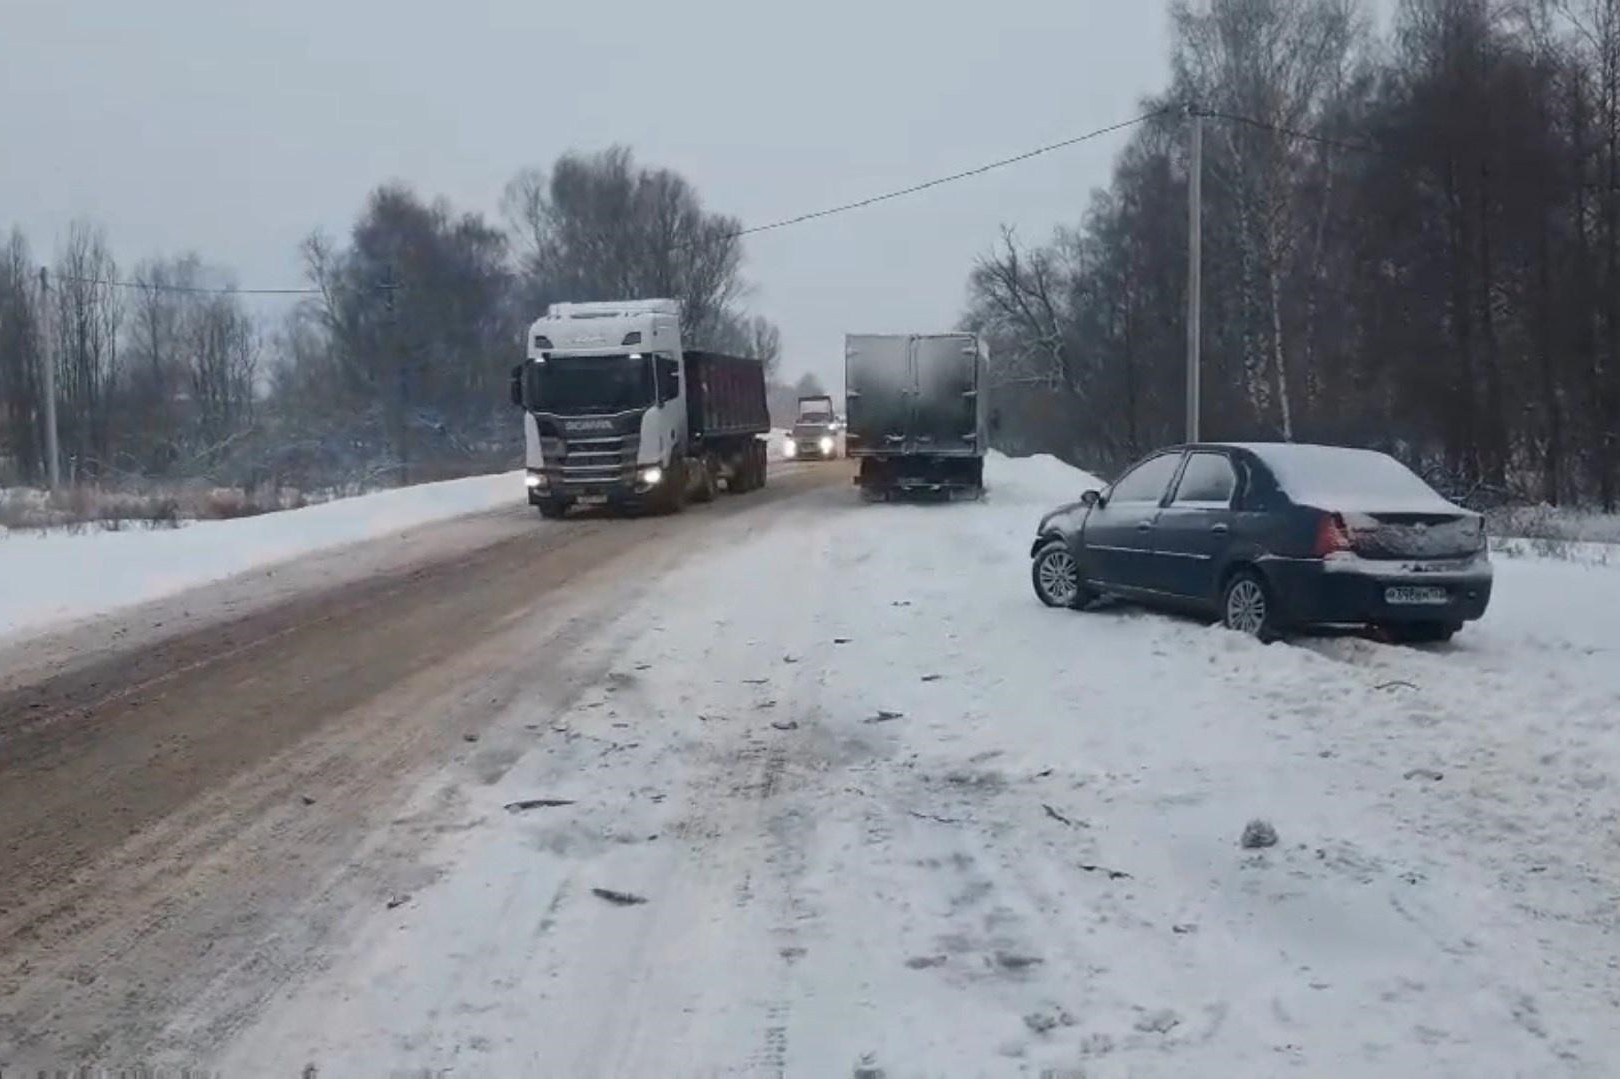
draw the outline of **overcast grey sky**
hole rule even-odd
[[[695,182],[709,206],[756,224],[944,174],[1125,119],[1167,81],[1168,16],[1161,0],[1005,0],[991,5],[912,0],[830,0],[785,6],[754,0],[624,0],[602,5],[522,0],[360,2],[356,0],[0,0],[0,225],[20,224],[43,256],[75,215],[104,222],[121,262],[188,249],[236,270],[244,287],[302,285],[296,245],[314,227],[345,231],[370,187],[393,178],[493,216],[503,183],[522,165],[548,165],[561,151],[629,143],[644,162],[672,166]],[[840,387],[844,332],[948,329],[960,313],[969,264],[1007,222],[1033,238],[1078,217],[1126,136],[1117,135],[908,199],[749,239],[747,272],[758,288],[751,305],[783,326],[788,372],[812,370]]]

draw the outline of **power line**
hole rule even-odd
[[[977,176],[1126,130],[1176,110],[1161,108],[1111,125],[961,171],[847,203],[737,230],[726,235],[728,239],[778,230],[876,205]],[[303,296],[320,294],[323,290],[312,287],[290,288],[222,288],[169,285],[151,282],[94,279],[58,274],[59,281],[135,290],[202,295],[238,295]],[[398,287],[379,284],[379,288]]]
[[[1344,141],[1236,114],[1231,114],[1210,110],[1199,110],[1199,114],[1205,117],[1237,124],[1332,148],[1384,157],[1404,161],[1403,156],[1385,148],[1366,143]]]
[[[862,208],[914,194],[942,185],[966,179],[1131,128],[1173,110],[1160,109],[1074,137],[1049,144],[1015,155],[949,175],[932,179],[903,188],[840,205],[738,230],[730,235],[738,237],[780,229]]]
[[[199,295],[310,295],[319,294],[321,290],[313,287],[293,288],[248,288],[185,286],[148,282],[89,278],[57,273],[56,280],[103,287]]]

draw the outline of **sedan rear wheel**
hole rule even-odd
[[[1065,541],[1055,540],[1043,546],[1037,553],[1032,564],[1032,582],[1038,598],[1049,607],[1081,608],[1091,601],[1092,595],[1082,580],[1077,562]]]
[[[1276,614],[1270,591],[1262,578],[1252,570],[1243,570],[1234,575],[1227,585],[1223,595],[1222,609],[1223,623],[1229,629],[1269,643],[1277,638]]]

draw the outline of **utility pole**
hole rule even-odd
[[[60,488],[60,473],[57,416],[56,365],[51,330],[51,311],[48,268],[42,266],[39,272],[41,307],[39,336],[43,374],[43,387],[46,439],[47,470],[50,489],[54,492]]]
[[[399,286],[395,278],[394,265],[391,258],[386,266],[386,278],[383,284],[387,327],[387,359],[397,364],[397,388],[399,407],[398,449],[400,458],[400,486],[409,486],[409,449],[410,433],[408,369],[399,337],[396,295]]]
[[[1189,163],[1189,251],[1187,317],[1186,436],[1188,443],[1200,440],[1202,304],[1202,191],[1203,169],[1203,113],[1197,105],[1188,107],[1191,144]]]

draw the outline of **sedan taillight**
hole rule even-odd
[[[1324,513],[1319,521],[1312,555],[1317,558],[1325,558],[1335,554],[1351,551],[1353,546],[1349,533],[1342,516],[1337,513]]]

